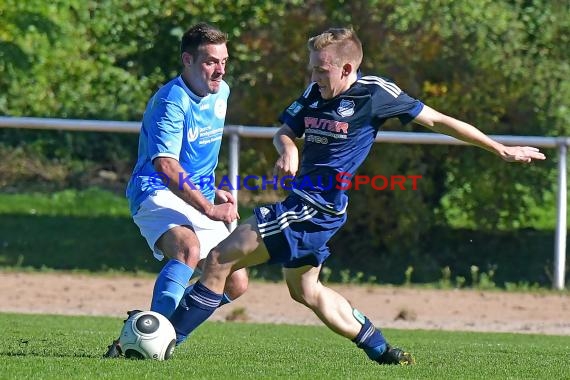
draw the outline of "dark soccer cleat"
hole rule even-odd
[[[386,351],[376,360],[379,364],[398,365],[411,365],[415,362],[411,354],[403,350],[398,348],[392,347],[388,345]]]
[[[105,358],[117,358],[122,356],[123,354],[120,344],[119,339],[117,339],[112,342],[112,344],[107,347],[107,351],[106,352],[103,356]],[[142,311],[140,310],[133,310],[127,312],[128,316],[123,322],[124,323],[131,317],[137,314]]]
[[[127,311],[127,315],[128,315],[127,319],[141,312],[142,312],[142,310],[134,309],[136,310]],[[122,321],[125,323],[126,321],[127,320]]]
[[[103,358],[118,358],[122,355],[122,351],[120,345],[119,340],[114,340],[111,345],[108,346],[106,352],[103,356]]]

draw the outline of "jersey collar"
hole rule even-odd
[[[178,75],[178,81],[180,85],[185,91],[188,95],[191,98],[197,102],[199,102],[208,97],[210,94],[207,95],[203,97],[196,94],[191,90],[182,77],[182,75]]]

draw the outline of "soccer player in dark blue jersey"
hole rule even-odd
[[[308,40],[310,54],[309,65],[312,72],[312,82],[300,97],[281,113],[280,120],[283,124],[274,137],[274,144],[280,156],[275,165],[276,174],[295,176],[291,193],[281,202],[255,208],[253,216],[237,228],[231,235],[212,250],[206,260],[201,278],[183,299],[171,318],[180,343],[211,314],[222,299],[226,278],[235,270],[266,262],[282,264],[291,297],[311,309],[325,325],[338,334],[351,340],[373,360],[381,364],[413,364],[413,357],[404,350],[391,346],[378,328],[342,296],[319,281],[319,271],[330,253],[327,243],[345,222],[347,202],[346,186],[337,186],[344,175],[353,175],[369,153],[379,128],[388,118],[398,118],[403,123],[414,121],[435,131],[447,134],[487,150],[510,162],[529,162],[546,158],[538,149],[531,147],[509,147],[496,142],[471,125],[441,113],[404,93],[394,82],[377,76],[361,76],[358,71],[363,55],[360,41],[352,29],[330,29]],[[299,155],[294,139],[304,136],[304,145],[299,171]],[[338,184],[329,186],[325,178],[334,178]]]
[[[150,309],[167,317],[171,316],[185,292],[195,268],[208,252],[230,233],[225,224],[235,221],[238,217],[236,205],[231,193],[214,188],[214,173],[217,166],[230,88],[223,79],[228,58],[227,35],[211,25],[200,23],[189,28],[181,38],[181,53],[182,73],[161,87],[150,99],[144,113],[139,141],[138,159],[127,187],[126,193],[133,219],[157,260],[169,259],[156,278]],[[223,304],[240,296],[246,290],[248,280],[245,269],[233,273],[227,284]],[[120,348],[116,340],[109,348],[105,356],[110,357],[120,356]]]

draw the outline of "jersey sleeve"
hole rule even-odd
[[[309,99],[315,84],[311,83],[300,97],[288,106],[280,115],[278,120],[282,123],[287,125],[293,130],[297,137],[302,137],[305,131],[305,127],[303,114],[303,110],[309,103]]]
[[[151,161],[158,157],[170,157],[179,160],[180,153],[183,139],[184,129],[184,114],[179,104],[162,98],[153,108],[149,120],[149,144],[148,148]]]
[[[393,82],[384,78],[372,76],[368,76],[360,79],[359,81],[370,86],[372,93],[372,112],[375,119],[384,120],[397,117],[403,125],[411,121],[420,113],[424,106],[422,102],[410,96],[403,91]]]
[[[424,104],[420,101],[411,97],[405,93],[402,92],[395,101],[391,108],[396,112],[396,115],[402,124],[406,124],[410,122],[415,119],[418,114],[423,110]]]

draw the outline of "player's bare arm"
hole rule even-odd
[[[546,158],[544,154],[540,152],[538,148],[526,146],[506,146],[492,139],[475,127],[469,124],[435,110],[426,105],[414,121],[438,133],[446,134],[491,152],[499,156],[504,160],[508,162],[516,162],[529,163],[533,160],[543,160]]]
[[[204,197],[200,190],[186,183],[180,185],[180,172],[185,179],[188,175],[181,166],[179,162],[175,159],[167,157],[158,157],[152,162],[157,171],[165,174],[169,178],[168,185],[169,189],[175,194],[189,204],[201,211],[211,219],[228,223],[232,222],[238,218],[236,209],[234,204],[227,202],[217,205],[212,204],[209,200]]]
[[[298,149],[295,143],[296,136],[292,129],[288,125],[284,124],[276,133],[273,139],[273,143],[280,156],[277,161],[274,168],[274,175],[295,175],[298,169],[299,159]]]

